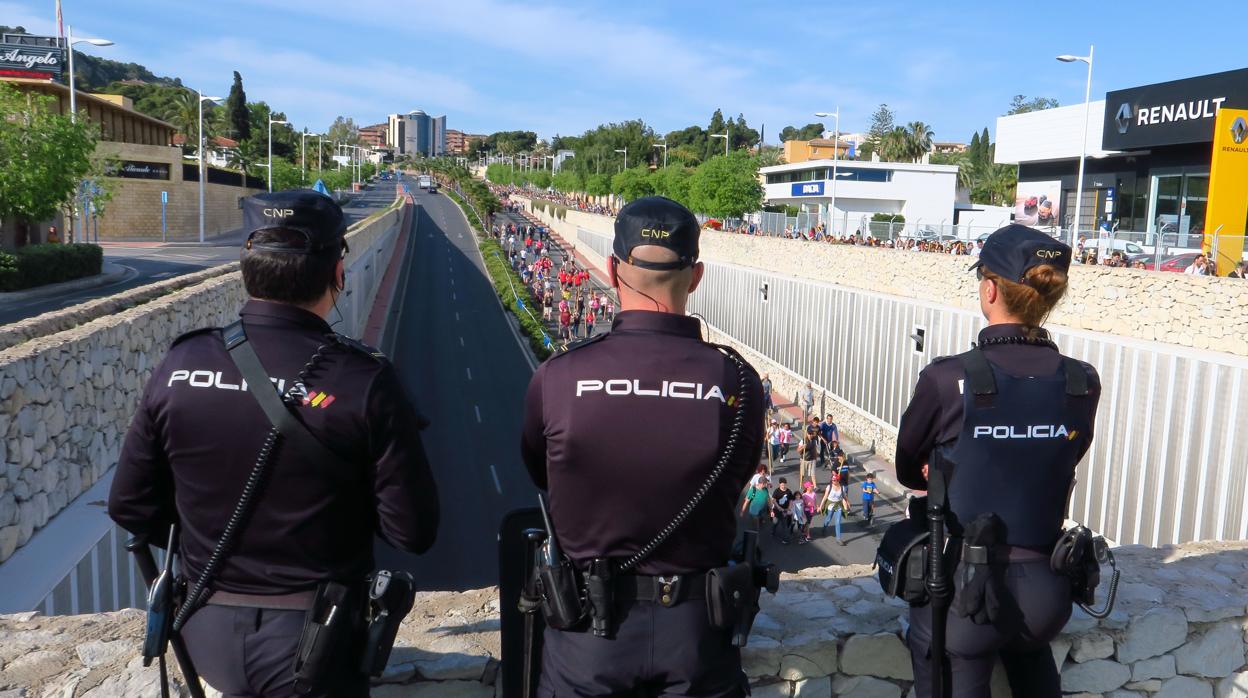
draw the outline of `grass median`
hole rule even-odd
[[[521,330],[537,358],[542,361],[554,352],[547,346],[546,331],[538,315],[540,306],[532,291],[509,265],[502,247],[494,240],[474,226],[470,225],[476,235],[485,266],[494,288],[504,307],[518,320]],[[466,220],[476,217],[468,211],[456,193],[449,188],[444,190],[465,215]]]

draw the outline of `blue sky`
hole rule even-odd
[[[975,129],[992,128],[1013,94],[1052,96],[1065,105],[1083,101],[1084,64],[1061,64],[1052,57],[1096,47],[1093,99],[1109,90],[1248,66],[1243,44],[1244,5],[1229,0],[1100,2],[1094,0],[1017,3],[944,1],[744,2],[590,2],[483,0],[424,2],[400,0],[63,0],[65,19],[78,36],[101,36],[117,42],[113,48],[88,48],[101,56],[144,64],[157,74],[175,76],[211,95],[227,93],[233,69],[241,72],[249,99],[264,100],[291,117],[296,126],[322,130],[340,113],[362,125],[384,121],[385,114],[416,109],[447,116],[448,127],[476,133],[528,128],[543,136],[578,134],[601,123],[641,117],[660,132],[706,122],[717,106],[730,116],[742,113],[774,143],[780,127],[814,122],[813,112],[842,107],[842,131],[866,130],[876,105],[888,102],[899,122],[922,120],[933,126],[937,140],[966,141]],[[54,0],[0,0],[0,24],[20,24],[35,32],[53,30]]]

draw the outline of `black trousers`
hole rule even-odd
[[[978,625],[951,612],[948,615],[945,644],[945,674],[949,681],[945,691],[948,698],[990,698],[990,679],[997,656],[1001,657],[1014,695],[1032,698],[1061,698],[1060,678],[1049,643],[1064,627],[1072,612],[1069,580],[1052,572],[1047,560],[1008,563],[1005,573],[1006,586],[1022,614],[1022,623],[1009,631],[1003,631],[992,625]],[[915,678],[915,688],[919,698],[929,698],[931,686],[931,608],[926,605],[911,607],[908,638]]]
[[[192,660],[201,677],[227,698],[285,698],[299,696],[321,698],[368,698],[369,681],[351,660],[357,656],[353,653],[342,653],[342,667],[328,672],[328,683],[306,694],[296,694],[294,688],[294,660],[307,611],[247,608],[206,605],[194,613],[183,628],[182,633]]]
[[[739,698],[747,695],[748,683],[741,667],[739,650],[731,644],[730,631],[717,630],[709,626],[705,599],[689,599],[668,608],[652,602],[628,602],[617,604],[616,632],[613,638],[596,637],[590,631],[570,632],[545,629],[539,695],[543,698],[557,698],[591,696],[617,698],[687,696],[711,698]]]

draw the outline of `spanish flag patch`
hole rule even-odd
[[[305,396],[302,405],[317,408],[326,408],[335,401],[335,397],[324,392],[312,391]]]

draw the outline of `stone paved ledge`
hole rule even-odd
[[[1115,550],[1124,574],[1117,607],[1109,618],[1099,621],[1077,610],[1061,636],[1052,643],[1055,661],[1061,663],[1063,692],[1083,697],[1248,698],[1248,674],[1245,633],[1248,627],[1248,543],[1224,544],[1195,543],[1158,549],[1131,546]],[[912,673],[904,642],[906,607],[882,596],[869,566],[812,568],[783,578],[780,595],[766,596],[743,661],[757,697],[834,696],[897,698],[911,693]],[[142,613],[131,610],[91,616],[44,617],[31,614],[0,616],[0,698],[47,696],[155,696],[156,670],[142,668],[137,656],[142,632]],[[377,682],[371,695],[380,698],[411,696],[488,697],[498,695],[499,627],[496,589],[420,593],[414,610],[405,623],[385,675]],[[993,696],[1010,696],[999,667],[994,679]]]

